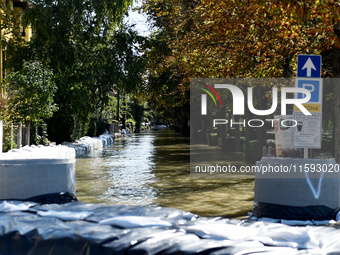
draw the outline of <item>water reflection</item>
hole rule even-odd
[[[114,147],[104,150],[100,157],[77,159],[77,195],[79,200],[89,202],[111,203],[118,204],[141,205],[147,205],[154,204],[156,199],[156,193],[154,189],[151,185],[155,180],[153,169],[154,163],[151,158],[154,156],[154,147],[152,143],[154,136],[150,134],[121,140],[115,142]],[[86,178],[87,175],[91,177]]]
[[[83,202],[115,204],[165,206],[193,212],[203,216],[219,216],[232,217],[243,216],[252,210],[254,182],[253,178],[224,178],[220,179],[190,178],[189,165],[189,139],[171,131],[157,132],[142,133],[132,137],[116,141],[113,147],[104,150],[101,154],[94,157],[77,160],[76,168],[77,180],[77,198]]]

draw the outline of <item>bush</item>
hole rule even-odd
[[[54,95],[57,89],[57,87],[53,80],[53,73],[38,62],[26,62],[23,67],[19,72],[12,73],[2,81],[8,95],[8,100],[5,106],[5,114],[14,122],[28,122],[36,124],[41,123],[46,119],[50,118],[57,109],[57,106],[54,102]]]
[[[4,125],[3,130],[3,138],[4,136],[3,145],[3,152],[6,152],[12,149],[18,148],[17,147],[16,141],[17,127],[16,129],[14,125],[12,130],[12,128],[11,125]]]

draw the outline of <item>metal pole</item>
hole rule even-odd
[[[13,129],[13,123],[11,123],[10,136],[10,148],[12,151],[13,147],[14,140]]]
[[[17,136],[17,148],[20,149],[22,145],[22,123],[19,123],[18,127]]]
[[[304,148],[304,158],[308,158],[308,148]]]
[[[0,153],[4,152],[3,151],[3,120],[0,120]]]
[[[25,145],[29,145],[28,146],[30,145],[30,124],[28,123],[26,123],[25,128],[26,126],[25,133]]]

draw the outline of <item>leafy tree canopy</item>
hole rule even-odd
[[[296,59],[298,54],[325,54],[324,63],[332,62],[333,51],[340,48],[340,40],[338,36],[340,29],[340,2],[333,0],[287,0],[283,1],[255,0],[244,1],[226,0],[196,0],[192,1],[184,0],[144,0],[142,8],[156,28],[156,32],[147,48],[147,53],[150,59],[148,67],[148,86],[146,90],[150,101],[150,105],[155,105],[159,108],[173,99],[182,100],[175,95],[184,95],[183,100],[171,105],[165,112],[178,111],[175,106],[181,105],[181,109],[188,109],[187,104],[190,78],[247,77],[292,77],[296,71]],[[324,69],[323,73],[332,74],[333,70]]]
[[[4,79],[3,83],[8,94],[8,100],[5,109],[5,113],[12,121],[16,121],[29,123],[40,124],[46,119],[50,118],[57,109],[57,106],[54,102],[54,95],[57,89],[57,87],[53,80],[53,73],[49,70],[43,67],[42,63],[36,62],[26,62],[21,71],[13,73]]]
[[[113,87],[117,87],[132,91],[140,79],[143,63],[142,56],[136,54],[135,43],[139,38],[128,28],[121,25],[122,18],[133,1],[129,0],[106,0],[102,1],[90,0],[31,0],[31,6],[26,10],[23,20],[25,24],[30,24],[34,31],[32,39],[28,47],[22,51],[22,59],[36,59],[53,70],[54,80],[58,87],[55,99],[60,108],[49,122],[49,130],[51,139],[58,142],[76,139],[86,133],[91,114],[104,106],[108,101],[108,93]],[[16,66],[19,61],[12,61],[12,66]]]
[[[145,0],[144,9],[161,29],[166,32],[171,53],[165,61],[166,63],[179,65],[189,77],[279,77],[292,75],[295,68],[291,63],[296,59],[297,54],[319,54],[324,51],[340,47],[340,40],[336,33],[336,28],[340,21],[340,5],[338,1],[330,0],[276,1],[258,0],[243,1],[225,0],[221,1],[217,0],[188,1],[182,0],[168,1],[164,0]]]

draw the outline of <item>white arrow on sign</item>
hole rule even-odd
[[[307,77],[311,77],[311,69],[317,70],[316,69],[311,59],[312,58],[308,58],[308,59],[304,65],[302,69],[302,70],[307,69]]]

